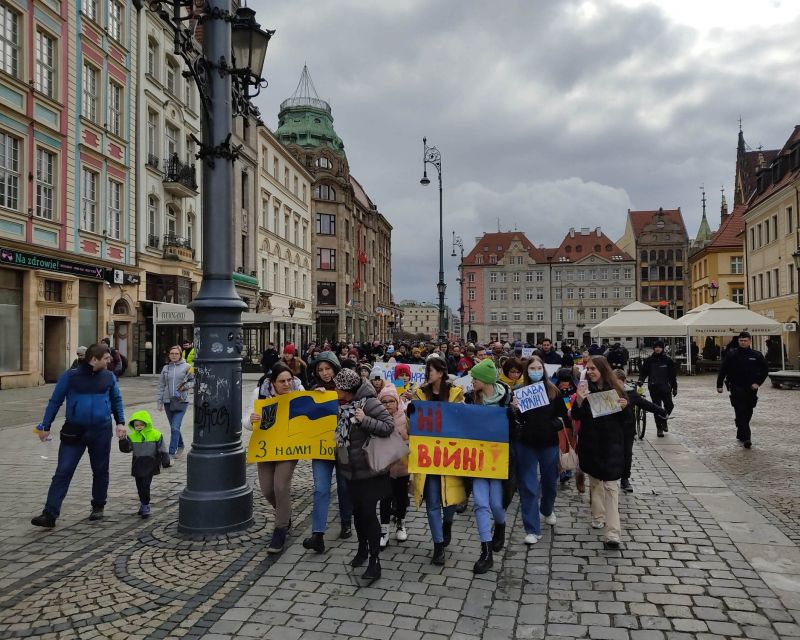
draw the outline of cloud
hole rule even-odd
[[[711,227],[716,226],[719,188],[724,185],[731,201],[739,115],[743,116],[746,139],[754,147],[779,148],[797,121],[798,87],[794,61],[800,58],[799,18],[786,2],[752,0],[754,9],[683,1],[508,0],[498,4],[471,0],[414,1],[320,0],[305,2],[250,0],[264,26],[278,30],[270,45],[265,72],[270,84],[259,104],[267,124],[275,125],[280,102],[294,91],[303,63],[307,62],[321,97],[329,100],[352,170],[393,225],[394,297],[434,300],[438,268],[438,205],[435,189],[419,187],[423,134],[443,152],[446,270],[451,306],[458,307],[455,262],[449,258],[452,229],[464,238],[467,249],[483,231],[518,227],[537,243],[557,243],[570,228],[601,226],[613,240],[621,235],[627,208],[681,207],[691,233],[700,220],[700,184],[708,187]]]

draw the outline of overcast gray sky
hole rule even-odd
[[[520,229],[536,244],[557,245],[570,227],[600,227],[615,241],[623,232],[627,209],[681,208],[691,235],[700,221],[700,185],[706,185],[711,229],[718,225],[721,186],[731,200],[739,116],[751,147],[778,148],[800,120],[797,63],[800,58],[800,4],[792,0],[623,0],[613,1],[527,0],[249,0],[263,26],[277,31],[271,42],[264,73],[270,84],[258,100],[265,122],[274,129],[280,102],[293,93],[305,61],[321,97],[331,103],[337,133],[343,139],[351,170],[393,226],[393,296],[435,301],[438,275],[438,203],[435,185],[421,187],[423,135],[443,155],[445,263],[449,306],[458,308],[457,260],[450,257],[452,231],[463,237],[466,252],[485,231]]]

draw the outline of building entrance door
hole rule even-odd
[[[60,374],[67,368],[66,355],[67,334],[66,329],[66,317],[45,316],[43,328],[44,333],[43,374],[46,383],[56,382]]]

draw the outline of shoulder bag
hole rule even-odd
[[[373,472],[380,473],[386,470],[394,463],[409,455],[410,451],[408,442],[404,440],[399,431],[395,428],[388,437],[382,437],[370,436],[363,447],[369,467]]]
[[[578,456],[575,449],[575,444],[574,437],[567,428],[563,428],[558,432],[559,446],[559,467],[561,471],[573,471],[578,468]]]

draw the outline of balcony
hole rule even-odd
[[[190,262],[194,260],[194,250],[192,249],[191,242],[186,238],[178,236],[174,234],[168,234],[163,237],[164,257],[166,259],[185,261]]]
[[[164,160],[164,171],[163,184],[166,191],[178,197],[192,197],[198,195],[198,186],[196,180],[196,167],[192,164],[186,164],[181,162],[176,153]]]

